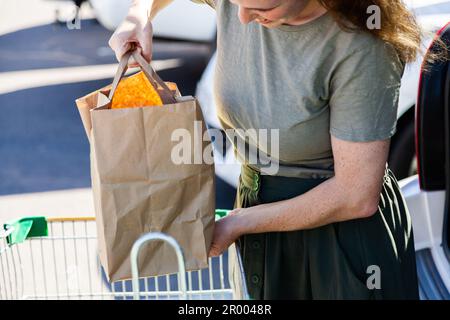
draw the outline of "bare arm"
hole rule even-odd
[[[254,233],[278,231],[290,231],[315,228],[332,223],[372,216],[377,210],[389,145],[389,141],[381,141],[366,143],[357,143],[342,141],[333,137],[332,141],[335,160],[335,176],[314,188],[308,192],[295,198],[276,203],[253,207],[252,210],[243,211],[239,218],[242,222],[244,233]]]
[[[134,45],[141,48],[142,54],[147,61],[150,62],[152,57],[152,41],[153,31],[151,21],[161,10],[170,4],[174,0],[150,0],[150,3],[139,0],[133,0],[127,15],[124,20],[111,37],[108,43],[115,53],[117,60],[120,60],[124,53],[130,50],[131,46]],[[135,66],[135,62],[130,62],[130,66]]]
[[[234,210],[230,216],[218,222],[216,226],[217,230],[210,253],[213,256],[221,253],[239,237],[244,234],[284,231],[289,231],[310,229],[337,222],[369,217],[376,213],[378,206],[389,148],[390,140],[362,143],[345,141],[332,137],[332,145],[335,163],[335,176],[329,179],[307,192],[299,196],[288,200],[241,209]]]

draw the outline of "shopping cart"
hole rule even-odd
[[[160,233],[149,233],[144,235],[135,242],[131,252],[132,279],[109,283],[101,267],[97,253],[97,242],[95,221],[94,217],[59,218],[29,217],[17,221],[21,223],[35,223],[36,228],[28,228],[26,239],[11,239],[15,225],[9,225],[6,230],[0,231],[0,299],[117,299],[121,300],[142,299],[248,299],[240,255],[234,244],[221,256],[209,259],[209,267],[202,270],[186,272],[182,251],[175,239]],[[154,277],[139,278],[137,267],[138,250],[150,241],[164,241],[174,248],[178,259],[179,273]],[[220,218],[224,211],[216,211],[216,217]]]

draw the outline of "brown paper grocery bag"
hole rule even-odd
[[[76,101],[90,144],[91,176],[98,235],[98,248],[101,262],[110,281],[122,280],[131,278],[130,253],[133,243],[143,234],[149,232],[162,232],[175,238],[184,250],[187,271],[208,267],[208,253],[211,242],[214,225],[215,197],[214,165],[205,163],[177,164],[171,158],[173,148],[180,142],[171,140],[173,132],[181,130],[190,137],[192,145],[200,146],[200,153],[208,146],[204,138],[206,128],[200,107],[196,99],[192,97],[183,97],[169,90],[140,55],[133,52],[133,56],[140,64],[142,70],[158,91],[165,105],[160,107],[150,107],[115,109],[110,109],[110,104],[118,83],[123,76],[131,53],[127,53],[120,63],[116,76],[112,85],[87,95]],[[139,270],[142,277],[174,273],[178,271],[176,257],[172,248],[165,244],[158,242],[145,245],[139,257]]]

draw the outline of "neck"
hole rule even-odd
[[[328,10],[322,6],[317,0],[311,0],[304,8],[301,12],[297,17],[295,17],[286,23],[286,24],[295,26],[296,25],[300,25],[305,24],[318,18],[325,14]]]

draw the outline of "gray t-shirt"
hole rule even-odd
[[[216,8],[217,17],[217,61],[214,86],[219,119],[225,128],[244,129],[279,129],[279,152],[277,158],[279,169],[277,175],[310,178],[332,177],[334,173],[333,157],[331,145],[331,135],[342,140],[363,142],[389,139],[396,132],[396,119],[400,84],[404,67],[393,47],[365,32],[347,32],[342,30],[328,13],[309,23],[298,26],[284,25],[274,29],[268,29],[255,22],[245,25],[241,24],[238,18],[238,7],[227,0],[193,0],[197,2],[205,2]],[[265,141],[238,135],[239,139],[257,147],[262,159],[265,154],[274,158],[270,138]],[[249,156],[237,149],[238,158],[245,163]],[[265,167],[251,163],[257,167]]]

